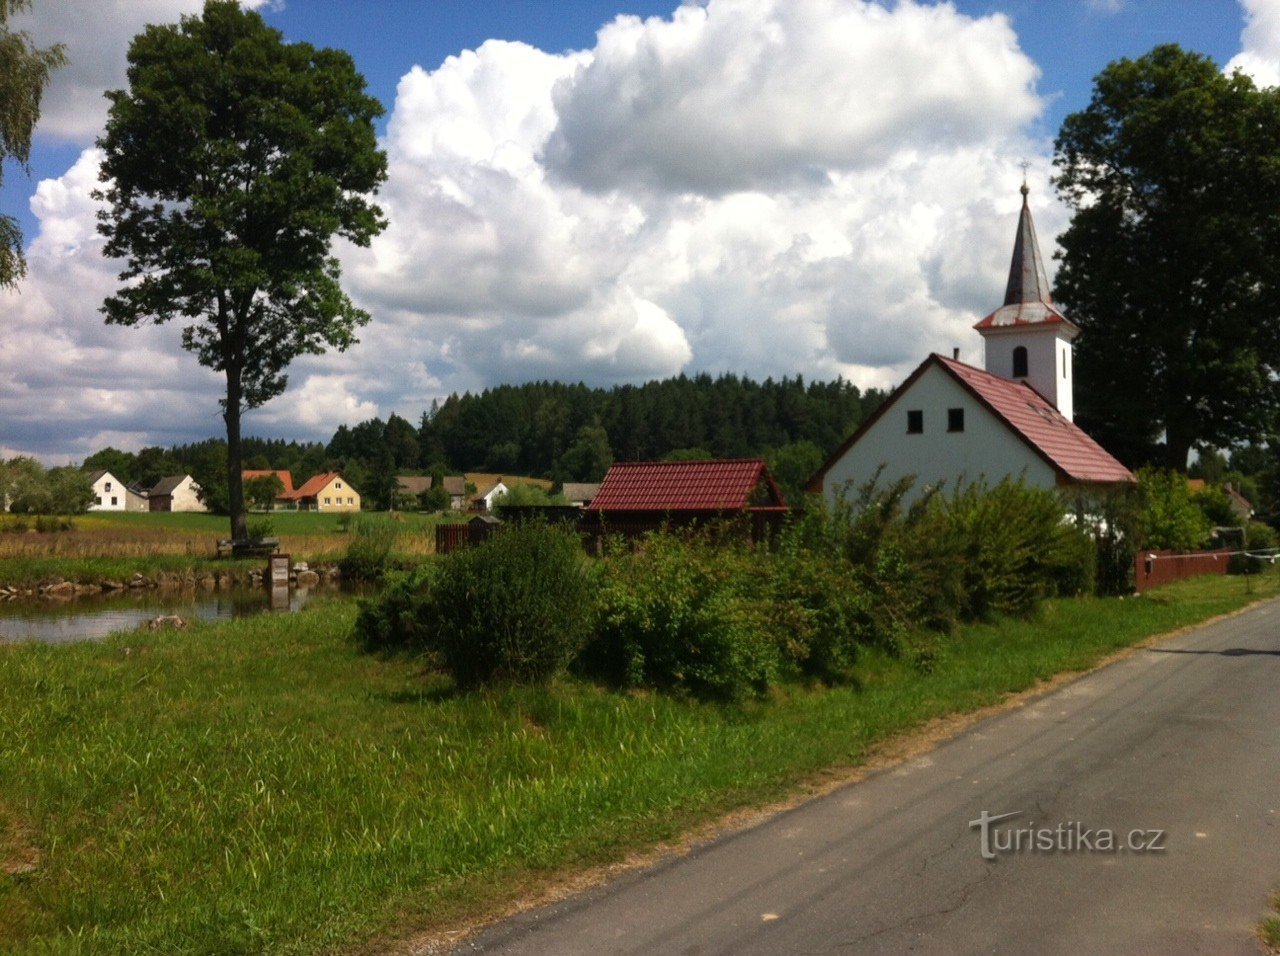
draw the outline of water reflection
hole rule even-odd
[[[300,610],[312,595],[323,592],[337,593],[337,587],[242,589],[217,592],[168,592],[152,591],[88,596],[57,602],[16,600],[0,603],[0,643],[35,641],[50,643],[67,643],[86,640],[99,640],[115,632],[133,629],[162,615],[177,615],[188,621],[237,618],[268,612],[290,612]]]

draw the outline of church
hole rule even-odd
[[[931,487],[951,488],[980,480],[993,485],[1008,476],[1032,486],[1070,490],[1101,489],[1135,482],[1134,475],[1073,423],[1072,342],[1080,331],[1052,300],[1027,200],[1028,186],[1022,183],[1023,200],[1003,305],[974,325],[984,341],[984,368],[979,368],[939,354],[931,354],[832,455],[808,483],[807,490],[834,500],[851,494],[878,474],[881,487],[909,475],[917,479],[904,501],[910,503]]]

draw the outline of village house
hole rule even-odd
[[[150,510],[146,495],[126,485],[108,471],[99,470],[91,473],[89,479],[96,500],[88,506],[88,511],[117,511],[144,512]]]
[[[561,495],[569,504],[583,509],[590,504],[598,494],[601,487],[601,483],[587,483],[567,482],[562,485]]]
[[[917,480],[905,499],[908,503],[933,488],[953,489],[968,482],[996,483],[1008,477],[1041,488],[1102,489],[1134,483],[1134,475],[1073,423],[1072,342],[1079,330],[1052,300],[1027,201],[1028,188],[1022,184],[1023,201],[1003,305],[975,325],[985,344],[984,369],[936,354],[927,357],[870,417],[841,445],[811,479],[806,489],[834,501],[878,477],[881,488],[909,475]]]
[[[281,497],[293,504],[299,511],[340,512],[352,512],[359,511],[361,507],[361,499],[359,493],[337,472],[329,472],[312,477],[300,487]]]
[[[189,474],[163,477],[148,493],[149,510],[155,512],[207,512],[208,508],[200,498],[200,487]]]
[[[433,487],[433,480],[432,476],[397,476],[397,495],[420,500],[422,495]],[[463,511],[466,507],[466,481],[464,476],[443,476],[443,487],[449,496],[450,508],[456,511]]]

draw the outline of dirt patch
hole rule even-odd
[[[0,819],[8,819],[0,832],[0,871],[9,876],[18,876],[34,872],[39,869],[42,859],[40,852],[34,843],[34,834],[14,817],[0,813]]]
[[[1026,690],[1010,694],[997,703],[976,710],[932,719],[918,727],[872,747],[862,764],[827,769],[796,784],[796,793],[787,799],[762,806],[736,810],[688,830],[681,838],[635,853],[615,863],[551,875],[500,910],[450,927],[427,931],[374,950],[388,956],[429,956],[451,952],[457,945],[484,928],[530,910],[561,902],[632,871],[650,868],[724,836],[760,825],[778,814],[926,754],[980,721],[1024,706],[1083,677],[1134,655],[1139,651],[1246,612],[1265,602],[1265,598],[1230,612],[1148,638],[1106,656],[1088,669],[1060,673]]]

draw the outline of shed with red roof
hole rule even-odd
[[[750,529],[753,538],[759,539],[778,526],[789,509],[763,458],[659,462],[625,462],[612,464],[592,502],[583,510],[585,527],[632,536],[665,527],[678,527],[727,521],[740,521]]]

